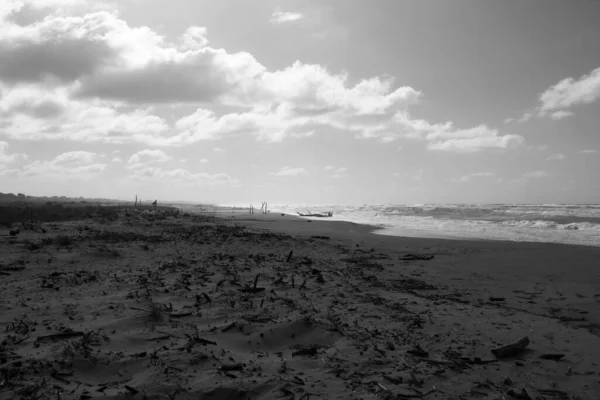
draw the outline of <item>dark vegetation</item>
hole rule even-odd
[[[74,221],[89,218],[99,219],[109,221],[114,221],[118,219],[119,212],[124,206],[106,206],[77,203],[57,203],[53,202],[41,203],[18,202],[0,204],[0,226],[8,228],[21,222],[40,223],[67,221]]]

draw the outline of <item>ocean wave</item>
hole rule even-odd
[[[502,225],[520,228],[541,228],[552,229],[575,230],[581,230],[600,231],[600,224],[598,224],[587,222],[574,222],[570,223],[562,224],[549,220],[510,220],[506,221],[500,222],[500,225]]]

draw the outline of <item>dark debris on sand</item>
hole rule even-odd
[[[563,361],[569,355],[545,352],[534,356],[526,354],[522,341],[501,347],[463,329],[455,320],[482,312],[482,306],[465,299],[462,292],[406,274],[390,255],[329,245],[330,237],[314,236],[309,240],[271,232],[254,231],[217,218],[172,212],[130,209],[123,212],[119,220],[100,225],[88,222],[55,224],[47,237],[30,237],[9,246],[16,261],[1,264],[0,271],[8,273],[2,287],[2,311],[2,336],[0,347],[0,399],[111,399],[132,398],[163,399],[364,399],[579,398],[555,387],[524,388],[531,379],[515,370],[515,360],[506,361],[487,358],[491,347],[498,358],[520,356],[517,362]],[[432,260],[434,256],[403,253],[397,260]],[[29,243],[40,246],[32,253]]]

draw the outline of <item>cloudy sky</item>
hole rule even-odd
[[[354,0],[0,0],[0,192],[132,199],[137,193],[141,198],[226,203],[405,203],[600,203],[600,1],[531,0],[526,2],[479,0],[432,1]]]

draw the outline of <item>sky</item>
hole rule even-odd
[[[600,203],[600,1],[531,0],[524,2],[481,0],[432,1],[353,0],[1,0],[0,5],[0,192],[45,196],[98,197],[231,204],[270,204],[561,203]]]

